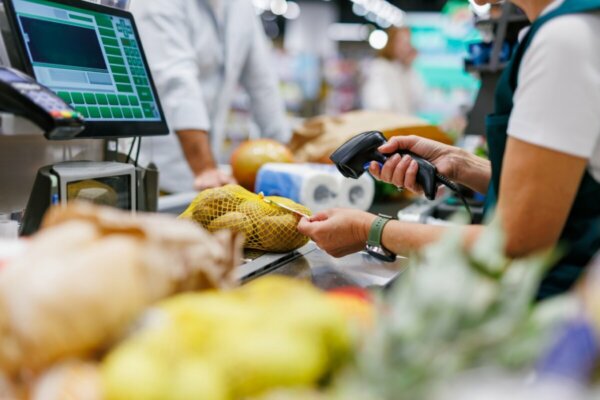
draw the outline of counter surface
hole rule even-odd
[[[348,286],[357,286],[365,288],[386,286],[396,278],[406,269],[408,260],[399,256],[396,261],[391,263],[382,262],[363,252],[354,254],[341,258],[332,257],[320,249],[312,242],[295,252],[284,254],[266,254],[251,261],[238,268],[237,277],[246,282],[264,275],[281,275],[310,280],[318,287],[325,290]]]

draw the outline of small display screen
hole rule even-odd
[[[139,42],[130,19],[96,12],[47,0],[13,0],[19,30],[24,39],[27,55],[32,65],[37,80],[57,93],[64,101],[83,114],[87,121],[113,122],[120,121],[143,122],[158,122],[162,120],[156,94],[151,86],[148,68],[143,59]]]
[[[88,201],[95,204],[108,206],[118,208],[124,210],[131,210],[132,206],[130,174],[112,177],[98,178],[69,182],[67,185],[67,202],[76,201]]]

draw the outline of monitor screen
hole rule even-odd
[[[64,100],[86,117],[87,127],[81,136],[102,137],[134,136],[150,134],[166,134],[168,130],[133,18],[128,12],[75,0],[10,0],[8,8],[25,63],[39,82],[54,91]]]

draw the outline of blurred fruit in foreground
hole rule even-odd
[[[261,394],[276,388],[302,387],[314,387],[349,357],[352,344],[348,321],[328,297],[309,283],[282,277],[264,277],[231,292],[210,292],[182,295],[160,303],[148,316],[151,325],[144,328],[110,353],[104,361],[102,368],[107,400],[144,399],[180,400],[186,399],[221,400],[244,398]]]
[[[375,308],[368,292],[359,288],[343,288],[334,290],[328,292],[328,296],[338,309],[357,326],[363,330],[367,331],[373,328],[375,324]]]
[[[249,141],[242,143],[231,156],[231,163],[233,175],[240,185],[249,190],[254,191],[256,175],[261,166],[269,162],[288,163],[294,162],[294,157],[290,150],[284,145],[272,139],[258,139],[260,140]]]

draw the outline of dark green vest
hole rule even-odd
[[[586,173],[578,192],[560,239],[566,253],[550,271],[542,282],[538,295],[539,300],[562,293],[571,288],[593,256],[600,250],[600,185],[590,174]],[[537,32],[546,22],[563,15],[600,11],[600,0],[566,0],[559,8],[537,19],[515,52],[511,61],[501,77],[497,87],[495,113],[487,118],[487,136],[492,166],[492,179],[488,194],[488,206],[494,206],[497,200],[503,159],[506,146],[508,124],[513,107],[513,98],[517,88],[519,71],[523,57]],[[565,135],[576,135],[578,132],[565,132]],[[600,103],[597,110],[600,112]],[[548,69],[553,65],[547,65]]]

